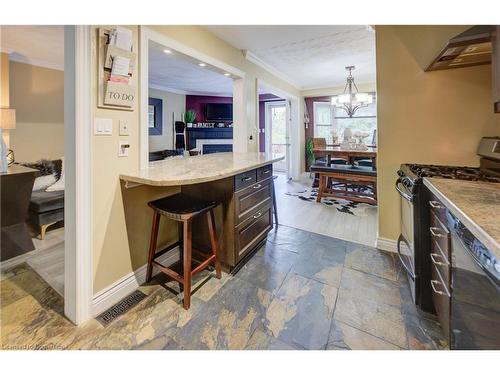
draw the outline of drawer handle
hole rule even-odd
[[[430,256],[432,261],[435,265],[442,266],[447,266],[449,265],[448,262],[444,263],[436,260],[435,257],[437,257],[444,258],[440,255],[435,253],[431,253]]]
[[[450,295],[445,288],[445,292],[438,290],[435,285],[438,284],[442,285],[442,283],[438,281],[434,280],[431,280],[431,286],[433,290],[436,294],[443,295],[450,297]]]
[[[262,185],[261,184],[257,184],[253,186],[254,189],[258,189],[262,187]]]
[[[257,219],[261,217],[262,215],[262,213],[260,212],[252,217],[255,219]]]
[[[439,204],[439,202],[431,200],[430,202],[429,200],[429,205],[433,208],[437,209],[441,209],[445,208],[443,206]]]
[[[244,177],[246,178],[242,178],[241,180],[246,182],[247,181],[253,180],[252,179],[252,177]]]
[[[446,235],[439,233],[436,232],[441,230],[439,229],[441,228],[434,227],[430,227],[430,231],[432,235],[432,236],[437,237],[446,237]]]
[[[261,173],[266,174],[267,174],[271,172],[271,170],[267,170]]]

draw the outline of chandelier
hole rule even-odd
[[[366,93],[359,93],[353,77],[352,72],[355,68],[355,66],[345,66],[346,70],[348,70],[349,74],[347,78],[347,82],[343,93],[337,96],[333,96],[331,100],[331,104],[336,107],[342,109],[346,111],[348,116],[351,117],[353,116],[357,109],[365,107],[373,102],[373,95]],[[353,88],[354,88],[356,92],[353,92]]]

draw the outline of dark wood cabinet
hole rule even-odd
[[[235,208],[236,222],[240,223],[250,217],[256,209],[263,205],[270,204],[272,199],[272,179],[268,178],[268,179],[251,185],[245,189],[235,192]]]
[[[492,35],[492,68],[493,90],[493,104],[495,113],[500,113],[500,26],[497,25]]]
[[[199,184],[182,186],[182,192],[205,200],[209,199],[219,203],[215,209],[216,223],[221,248],[220,253],[222,264],[226,270],[232,270],[248,254],[255,250],[257,245],[263,241],[273,226],[272,216],[273,212],[272,203],[273,186],[272,179],[272,165],[266,165],[234,176],[215,181]],[[198,220],[193,223],[193,243],[200,248],[209,247],[207,241],[208,235],[205,222]]]

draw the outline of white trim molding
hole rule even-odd
[[[376,246],[376,248],[382,250],[390,252],[397,253],[397,241],[395,240],[390,239],[381,237],[377,237]]]
[[[291,85],[298,90],[301,90],[301,85],[290,77],[276,69],[276,68],[265,62],[249,50],[242,50],[243,54],[246,59],[256,65],[262,68],[268,72],[286,82]]]
[[[43,68],[55,70],[64,71],[64,62],[60,63],[53,62],[37,59],[30,58],[26,56],[22,55],[18,53],[13,49],[7,48],[0,48],[0,52],[9,54],[9,61],[17,62],[18,63],[22,63]]]
[[[91,116],[92,112],[91,68],[92,64],[91,53],[91,26],[64,26],[65,62],[65,91],[64,112],[65,134],[65,158],[64,165],[66,182],[65,199],[65,275],[64,310],[67,317],[76,324],[80,324],[91,318],[93,274],[92,269],[92,136]]]
[[[145,283],[146,279],[147,264],[137,269],[135,272],[132,272],[118,280],[109,286],[95,294],[92,301],[92,313],[94,317],[99,315],[136,290],[141,284]],[[170,266],[179,260],[179,248],[177,247],[173,249],[157,258],[157,261],[166,266]],[[153,275],[157,274],[159,270],[153,268]]]

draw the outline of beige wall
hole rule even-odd
[[[16,129],[10,130],[10,146],[15,152],[16,161],[25,162],[35,161],[43,158],[48,159],[56,159],[64,156],[64,71],[49,69],[37,66],[10,61],[10,106],[16,109]]]
[[[400,233],[399,200],[394,188],[396,173],[401,163],[429,163],[478,166],[478,158],[475,153],[479,141],[482,136],[491,136],[500,134],[500,116],[492,112],[491,79],[491,65],[425,73],[423,70],[438,53],[447,39],[466,28],[462,26],[377,26],[376,31],[377,84],[378,110],[378,135],[379,149],[378,162],[379,206],[379,237],[395,240]]]
[[[5,53],[0,53],[0,81],[1,79],[0,86],[0,107],[9,107],[9,55]]]
[[[144,186],[126,190],[119,181],[119,174],[137,170],[139,166],[139,103],[133,112],[97,108],[96,87],[97,53],[93,51],[94,61],[92,65],[93,71],[93,117],[113,118],[113,136],[93,136],[93,244],[94,292],[100,291],[146,263],[149,236],[151,228],[151,210],[147,206],[147,201],[179,191],[175,188],[153,188]],[[300,92],[257,66],[245,60],[242,53],[200,27],[184,26],[155,26],[155,30],[188,46],[244,71],[247,90],[247,121],[250,132],[256,125],[257,100],[256,79],[260,78],[272,85],[299,97]],[[126,139],[130,142],[129,157],[118,159],[117,152],[119,139]],[[166,242],[175,238],[176,228],[172,225],[168,226],[162,225],[161,241]],[[129,137],[120,137],[118,133],[119,119],[129,122],[130,133]],[[132,26],[135,50],[139,52],[138,37],[138,27]],[[249,150],[257,150],[257,142],[255,137],[249,144]],[[96,31],[91,34],[96,38]]]
[[[161,135],[149,136],[149,151],[157,151],[167,149],[174,149],[173,134],[174,124],[173,115],[175,115],[175,121],[182,121],[182,116],[185,110],[186,95],[173,93],[161,90],[153,89],[149,89],[149,96],[155,98],[162,99],[162,121],[163,127]]]

